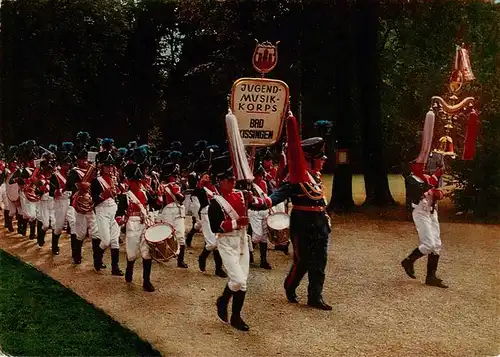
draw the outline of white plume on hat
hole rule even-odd
[[[229,109],[225,119],[226,121],[226,130],[228,139],[229,149],[235,177],[237,181],[244,180],[250,183],[255,179],[249,165],[244,145],[240,135],[237,119],[230,109]]]

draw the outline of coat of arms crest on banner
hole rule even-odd
[[[254,69],[263,75],[264,74],[268,73],[274,69],[278,61],[278,53],[277,46],[279,43],[279,41],[274,45],[267,41],[260,44],[257,40],[257,44],[253,55],[252,62]]]

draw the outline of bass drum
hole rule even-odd
[[[285,245],[289,243],[289,237],[290,217],[288,214],[280,212],[269,215],[266,220],[268,228],[268,238],[271,243],[276,246],[280,246]]]
[[[152,259],[161,262],[165,262],[176,256],[179,252],[179,246],[177,241],[174,236],[174,227],[167,223],[158,223],[147,228],[144,233],[144,238],[151,249],[151,253]]]

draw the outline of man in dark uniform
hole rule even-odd
[[[307,139],[301,142],[298,133],[298,125],[295,118],[290,115],[287,120],[289,181],[284,183],[270,197],[274,206],[290,198],[293,205],[291,216],[290,230],[294,252],[294,260],[289,273],[284,282],[284,286],[288,302],[297,303],[296,289],[304,276],[308,272],[309,283],[308,290],[308,305],[323,310],[333,310],[330,306],[323,301],[322,293],[325,276],[325,270],[327,259],[328,238],[331,231],[329,218],[326,213],[326,205],[321,178],[321,171],[325,158],[323,150],[324,142],[322,138],[318,137]]]

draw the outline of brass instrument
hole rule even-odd
[[[33,172],[29,180],[29,183],[25,186],[24,191],[25,196],[28,201],[33,202],[37,202],[41,199],[40,198],[35,192],[37,183],[36,179],[40,170],[40,167],[36,167],[33,171]]]
[[[86,214],[92,211],[94,207],[93,200],[91,194],[91,187],[82,187],[82,183],[89,183],[93,177],[96,170],[96,165],[90,165],[85,175],[79,184],[77,184],[78,190],[75,194],[73,201],[73,206],[75,209],[75,211],[81,214]]]

